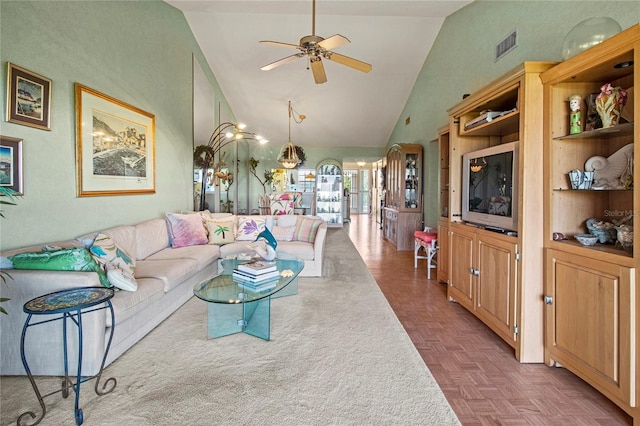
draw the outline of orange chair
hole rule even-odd
[[[430,279],[431,269],[437,268],[437,261],[436,256],[438,248],[437,245],[437,233],[431,228],[425,227],[423,231],[415,231],[414,234],[415,245],[414,252],[414,269],[417,268],[418,259],[427,259],[427,278]],[[424,251],[425,255],[419,255],[421,247]]]

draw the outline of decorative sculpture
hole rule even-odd
[[[276,252],[277,242],[275,238],[271,232],[266,228],[259,234],[254,242],[248,244],[248,247],[255,252],[266,261],[270,261],[274,260],[276,256]]]
[[[585,171],[595,171],[593,189],[622,189],[629,185],[626,181],[629,173],[629,169],[633,167],[633,156],[634,144],[632,143],[623,147],[607,158],[600,156],[594,156],[588,159],[585,164]],[[625,182],[622,181],[623,175]]]
[[[575,94],[569,97],[570,115],[570,134],[578,134],[582,132],[581,110],[582,98],[580,95]]]

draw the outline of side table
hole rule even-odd
[[[115,328],[115,319],[113,307],[110,300],[114,295],[113,289],[98,287],[81,287],[52,293],[35,298],[24,304],[23,311],[28,314],[23,329],[21,339],[21,355],[23,364],[32,386],[38,399],[42,412],[41,416],[36,419],[36,415],[31,411],[24,412],[16,421],[19,426],[27,416],[37,420],[30,425],[40,424],[46,413],[46,409],[43,398],[61,392],[64,398],[68,397],[70,388],[75,391],[75,420],[77,425],[81,425],[83,421],[83,414],[79,406],[80,384],[95,378],[95,392],[99,395],[104,395],[113,391],[117,383],[115,378],[110,378],[105,381],[100,390],[99,386],[100,380]],[[45,395],[41,395],[28,365],[24,350],[27,331],[29,327],[51,322],[62,320],[63,333],[64,367],[65,376],[60,389]],[[99,372],[95,375],[90,377],[83,377],[81,373],[83,344],[82,337],[82,314],[109,308],[112,327]],[[76,325],[78,330],[78,360],[76,381],[74,384],[69,378],[68,370],[67,345],[67,319]],[[59,316],[32,323],[31,320],[34,315],[54,315],[63,314]]]

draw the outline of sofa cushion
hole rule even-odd
[[[291,226],[295,227],[297,223],[298,216],[294,215],[282,215],[277,217],[277,226],[291,227]]]
[[[280,256],[284,254],[292,255],[300,258],[303,260],[315,260],[315,255],[314,248],[313,244],[307,242],[295,241],[288,242],[280,242],[277,247],[276,251],[276,255]]]
[[[164,285],[164,291],[167,292],[179,285],[184,281],[199,272],[196,260],[181,258],[179,259],[151,260],[141,260],[137,262],[136,269],[136,279],[141,278],[156,278],[162,281]]]
[[[261,232],[265,230],[266,224],[266,218],[263,216],[237,216],[237,222],[236,241],[254,241]]]
[[[135,225],[135,235],[137,251],[137,259],[141,260],[165,248],[169,247],[169,235],[166,221],[160,218],[156,218]]]
[[[15,269],[48,270],[97,272],[101,285],[105,287],[112,287],[107,277],[105,272],[99,265],[86,248],[71,248],[51,251],[24,253],[9,257]]]
[[[164,296],[164,284],[162,280],[151,278],[138,278],[138,288],[136,292],[116,292],[114,296],[111,300],[114,309],[114,313],[117,323],[121,324],[129,318],[152,303]],[[111,321],[111,316],[106,309],[107,315],[107,327],[112,326]]]
[[[319,228],[322,223],[322,220],[317,218],[309,217],[298,216],[296,227],[293,240],[314,243],[318,228]]]
[[[198,213],[187,214],[171,213],[167,213],[166,217],[168,225],[170,241],[172,247],[176,248],[194,245],[208,244],[208,239],[201,215]]]
[[[187,259],[195,260],[197,263],[197,268],[200,270],[212,263],[220,257],[220,247],[216,245],[199,245],[177,248],[166,248],[148,257],[146,260],[160,261],[164,260]]]
[[[235,221],[231,220],[226,220],[207,220],[205,223],[208,232],[209,244],[217,244],[221,245],[230,243],[235,241]]]

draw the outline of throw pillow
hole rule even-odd
[[[112,287],[107,277],[105,272],[99,265],[87,249],[81,248],[74,248],[72,249],[63,249],[55,251],[41,252],[32,252],[24,253],[9,257],[15,269],[53,270],[70,271],[79,271],[96,272],[99,277],[101,285],[105,287]]]
[[[271,230],[271,232],[277,241],[292,241],[294,234],[295,230],[295,226],[274,226]]]
[[[322,222],[322,220],[309,217],[298,216],[298,220],[294,234],[294,240],[312,243],[314,243],[318,228]]]
[[[96,260],[106,269],[108,264],[112,263],[128,271],[132,276],[135,272],[135,261],[124,249],[120,247],[107,235],[99,233],[96,237],[92,245],[89,250]]]
[[[206,223],[207,228],[209,237],[209,244],[216,244],[221,245],[231,243],[235,240],[234,236],[234,232],[235,222],[232,220],[225,221],[219,220],[207,220]]]
[[[237,221],[238,225],[237,226],[236,241],[254,241],[261,232],[265,229],[266,225],[266,221],[265,217],[261,216],[238,216]]]
[[[135,292],[138,287],[137,282],[135,279],[134,275],[127,270],[123,269],[118,265],[113,263],[107,264],[107,269],[106,273],[109,281],[112,285],[122,290]]]
[[[176,248],[194,245],[201,245],[209,243],[205,228],[203,224],[201,215],[198,213],[189,214],[167,213],[166,215],[172,248]]]

